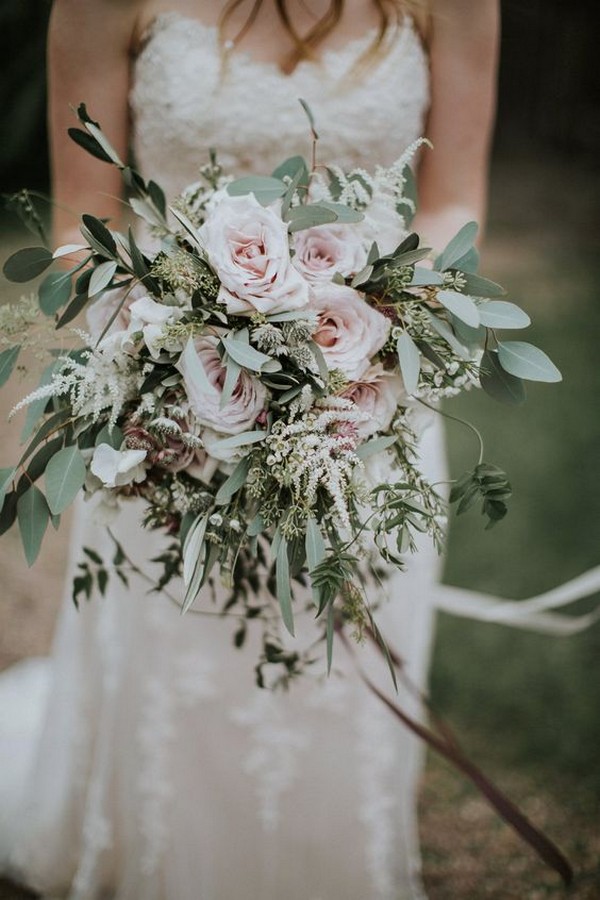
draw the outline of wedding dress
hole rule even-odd
[[[347,652],[337,646],[331,678],[324,677],[324,665],[286,692],[263,691],[254,686],[255,638],[241,651],[234,649],[230,620],[191,613],[183,617],[163,595],[149,594],[147,584],[132,575],[129,591],[114,577],[104,598],[95,597],[77,612],[67,596],[60,620],[52,660],[23,663],[0,678],[0,792],[0,864],[48,896],[87,900],[403,900],[422,897],[415,800],[424,749],[364,687]],[[283,158],[310,150],[308,127],[297,98],[310,103],[320,133],[319,160],[345,166],[389,164],[422,133],[429,100],[428,60],[409,18],[383,58],[360,78],[343,79],[373,37],[369,34],[284,76],[276,66],[234,51],[224,72],[215,29],[175,13],[157,18],[134,65],[131,100],[135,154],[143,176],[157,180],[171,197],[196,178],[211,146],[227,171],[268,173]],[[439,558],[425,540],[403,574],[392,574],[384,586],[391,599],[377,617],[382,629],[403,658],[413,682],[423,685],[428,664]],[[139,506],[127,503],[114,531],[142,570],[160,550],[162,536],[141,530]],[[83,544],[110,558],[114,546],[83,504],[78,507],[71,548],[72,571]],[[422,471],[434,481],[445,477],[441,431],[434,420],[421,440]],[[400,702],[416,716],[420,714],[415,698],[400,688]],[[206,612],[217,609],[205,591],[195,607]]]

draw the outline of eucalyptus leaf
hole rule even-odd
[[[446,290],[436,292],[436,299],[448,310],[455,316],[469,326],[476,329],[480,324],[480,315],[478,307],[470,297],[454,291]]]
[[[215,442],[214,447],[219,450],[233,449],[253,444],[261,441],[268,435],[267,431],[261,430],[254,430],[226,438]]]
[[[364,220],[364,214],[361,212],[343,204],[325,200],[318,201],[320,206],[330,210],[336,214],[336,221],[341,224],[357,223]]]
[[[44,477],[48,507],[53,515],[60,515],[70,506],[85,482],[86,474],[86,465],[79,449],[75,445],[61,450],[51,459],[46,468]]]
[[[39,304],[40,308],[44,314],[49,316],[53,315],[63,306],[69,301],[72,289],[72,279],[70,273],[50,273],[42,282],[38,292]]]
[[[397,440],[397,436],[391,435],[371,439],[364,443],[358,446],[354,452],[360,459],[364,460],[376,454],[384,451],[393,445]]]
[[[21,435],[21,442],[29,440],[45,410],[49,399],[43,397],[33,401],[28,405],[25,423]],[[43,387],[51,383],[53,376],[62,366],[62,360],[58,359],[45,368],[41,376],[38,388]]]
[[[86,214],[82,215],[82,224],[81,231],[85,238],[89,241],[90,245],[99,255],[114,258],[117,253],[116,243],[112,235],[106,226],[99,218]]]
[[[403,331],[398,338],[396,347],[402,376],[405,388],[408,394],[414,394],[418,388],[421,363],[421,355],[418,348],[408,333],[409,332]]]
[[[437,258],[435,262],[435,269],[442,271],[449,269],[468,252],[472,248],[478,232],[478,226],[476,222],[469,222],[463,226],[455,236],[451,240],[443,251]]]
[[[187,234],[193,245],[200,249],[203,249],[199,239],[198,230],[186,215],[175,207],[168,207],[171,213],[182,226]]]
[[[374,270],[374,265],[371,263],[369,263],[353,277],[351,284],[352,288],[356,288],[368,282],[372,275]]]
[[[232,359],[241,366],[251,371],[256,372],[262,371],[267,364],[278,363],[275,367],[270,365],[268,371],[279,371],[281,368],[281,364],[267,355],[262,353],[243,341],[236,338],[230,335],[221,337],[221,342]]]
[[[104,150],[97,140],[85,131],[73,127],[68,129],[68,134],[70,138],[92,156],[104,162],[112,163],[110,156]]]
[[[76,318],[83,310],[89,302],[89,298],[87,293],[84,293],[76,295],[66,308],[65,310],[56,323],[56,328],[58,329],[68,324]]]
[[[287,542],[285,538],[281,537],[277,551],[276,560],[276,591],[281,611],[284,624],[290,634],[294,637],[294,621],[293,616],[288,551]]]
[[[463,274],[476,274],[479,267],[480,259],[480,254],[476,247],[471,247],[471,249],[463,256],[458,259],[455,264],[459,271]]]
[[[111,428],[109,425],[105,425],[98,433],[95,439],[95,446],[99,446],[101,444],[107,444],[112,448],[119,451],[124,441],[124,435],[121,429],[116,425]]]
[[[238,179],[228,184],[226,190],[230,196],[243,196],[249,194],[253,194],[260,203],[264,205],[269,205],[281,197],[286,193],[287,187],[285,183],[279,179],[267,176],[248,175]]]
[[[504,370],[500,364],[497,351],[486,350],[483,355],[480,368],[480,383],[484,391],[495,400],[512,405],[521,405],[526,399],[525,387],[521,379],[514,376]]]
[[[148,198],[129,197],[129,203],[133,211],[150,225],[160,228],[164,227],[166,223],[164,218],[160,212]],[[175,210],[171,209],[172,213]]]
[[[90,280],[88,291],[88,295],[90,298],[99,294],[110,284],[117,269],[117,261],[107,261],[98,265],[93,271]]]
[[[90,120],[85,122],[85,126],[89,133],[97,142],[112,163],[122,169],[124,165],[117,153],[100,128],[98,124]]]
[[[4,385],[9,379],[13,371],[19,356],[21,348],[21,345],[10,347],[0,353],[0,387]]]
[[[444,338],[449,345],[458,355],[464,359],[470,359],[470,354],[468,348],[457,338],[452,329],[448,324],[437,316],[430,310],[428,310],[430,323],[440,336]]]
[[[89,251],[90,248],[86,245],[82,244],[76,244],[72,243],[70,244],[66,244],[59,247],[53,252],[53,259],[57,259],[84,251]]]
[[[559,382],[563,379],[560,371],[543,351],[530,343],[518,341],[498,343],[498,358],[503,369],[516,377],[530,380],[551,383]]]
[[[229,403],[233,395],[233,392],[240,376],[241,368],[239,364],[230,358],[228,354],[225,354],[225,358],[222,361],[226,369],[226,375],[219,404],[221,410]]]
[[[39,553],[44,535],[46,531],[50,515],[46,501],[43,494],[34,484],[19,499],[17,505],[17,514],[20,533],[26,558],[29,566],[33,565]]]
[[[336,212],[322,204],[306,204],[301,206],[295,207],[289,209],[286,218],[289,224],[289,232],[293,233],[320,225],[335,222],[338,217]]]
[[[531,324],[530,317],[519,307],[513,303],[505,301],[490,301],[478,304],[481,324],[488,328],[503,329],[520,329],[526,327]]]
[[[471,296],[488,298],[505,295],[506,291],[502,286],[473,272],[460,272],[465,281],[464,291]]]
[[[7,491],[15,475],[16,469],[14,468],[0,468],[0,510],[2,509]]]
[[[22,466],[25,461],[33,452],[37,446],[54,432],[59,430],[67,421],[71,416],[71,409],[62,409],[41,424],[36,432],[35,436],[19,460],[19,465]]]
[[[245,484],[250,467],[250,457],[244,457],[237,465],[235,469],[219,489],[215,497],[215,501],[217,505],[226,505],[243,485]]]
[[[187,535],[183,551],[183,576],[186,590],[182,607],[182,614],[189,610],[199,592],[203,578],[205,566],[205,535],[208,522],[208,513],[197,519],[191,527]]]
[[[301,177],[299,183],[301,187],[307,187],[309,176],[308,166],[304,158],[298,155],[287,159],[274,170],[271,177],[282,182],[286,179],[294,179],[300,171]]]
[[[53,257],[50,251],[44,247],[33,247],[31,248],[24,248],[11,255],[4,264],[3,268],[3,272],[5,276],[9,281],[17,283],[25,283],[41,275],[53,262]]]
[[[409,286],[411,287],[420,286],[430,286],[428,285],[438,286],[444,284],[444,278],[440,273],[434,270],[415,266],[412,279]]]

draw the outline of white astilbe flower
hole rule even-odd
[[[79,359],[68,357],[63,358],[60,370],[54,373],[49,384],[39,388],[20,401],[14,409],[12,414],[38,399],[54,397],[68,397],[74,417],[89,417],[95,422],[109,414],[108,423],[109,427],[113,427],[126,404],[138,397],[143,379],[136,369],[135,360],[124,354],[115,354],[113,348],[99,348],[93,351],[83,351]]]
[[[270,472],[280,484],[293,488],[295,495],[308,509],[315,505],[318,489],[323,489],[330,495],[340,525],[344,528],[351,529],[348,502],[350,484],[354,471],[363,464],[355,452],[357,424],[366,418],[352,403],[341,398],[332,398],[325,402],[329,408],[323,409],[316,408],[294,421],[276,423],[266,443],[269,453],[266,462]]]

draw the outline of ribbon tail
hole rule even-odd
[[[339,634],[354,663],[361,678],[368,688],[392,713],[406,727],[468,778],[496,811],[503,820],[512,827],[543,861],[558,873],[567,886],[573,882],[573,869],[569,862],[555,844],[539,830],[503,792],[473,763],[466,756],[449,730],[444,727],[444,733],[440,736],[405,712],[402,708],[375,685],[360,666],[344,632],[340,629]],[[404,665],[395,652],[392,657],[394,662],[402,670]]]

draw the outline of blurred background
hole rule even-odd
[[[482,273],[506,285],[511,295],[535,318],[529,338],[544,348],[564,372],[561,385],[531,385],[527,407],[507,408],[475,393],[452,403],[447,409],[472,421],[484,432],[488,459],[507,469],[515,492],[508,519],[488,533],[476,511],[452,521],[444,581],[517,600],[540,593],[600,563],[600,355],[600,74],[597,45],[600,32],[600,6],[591,0],[504,0],[498,120],[492,165],[489,225],[483,253]],[[569,897],[600,898],[600,759],[600,624],[576,637],[552,638],[440,615],[431,680],[433,704],[453,722],[472,754],[571,855],[581,874]],[[432,898],[484,897],[509,898],[563,896],[560,886],[495,818],[472,790],[440,763],[430,760],[422,792],[422,833],[428,891]],[[0,144],[0,191],[6,196],[24,186],[44,192],[49,188],[45,124],[44,43],[49,4],[44,0],[0,0],[0,43],[3,71],[0,82],[3,135]],[[34,570],[28,573],[16,541],[8,534],[1,542],[0,667],[25,655],[47,651],[60,592],[65,537],[54,537]],[[472,464],[476,451],[469,433],[450,422],[448,440],[452,474],[456,477]],[[31,242],[13,214],[3,208],[0,212],[0,255]],[[0,465],[7,465],[19,435],[14,428],[2,426]],[[582,613],[599,603],[598,596],[569,607],[568,613]],[[2,279],[0,301],[15,294]],[[0,399],[3,422],[12,398]]]

